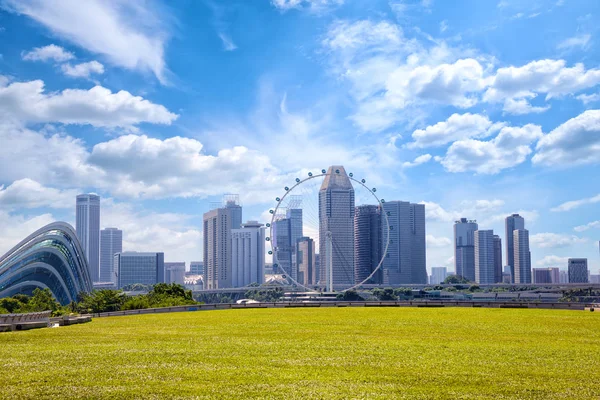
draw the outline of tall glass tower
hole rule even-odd
[[[122,252],[122,231],[116,228],[106,228],[101,230],[100,239],[100,281],[105,282],[116,282],[116,277],[114,267],[114,254]]]
[[[331,254],[332,281],[334,286],[350,286],[354,284],[354,229],[355,195],[354,189],[348,176],[343,166],[330,166],[319,192],[319,247],[321,264],[319,282],[324,285],[328,272],[325,267],[325,260],[330,259],[325,241],[327,233],[331,232],[332,243]]]
[[[100,196],[93,194],[81,194],[76,197],[76,234],[81,244],[88,262],[92,282],[100,282]]]
[[[512,283],[518,283],[515,279],[516,273],[514,266],[515,266],[514,239],[514,230],[525,230],[525,225],[524,218],[517,214],[513,214],[510,216],[506,217],[505,221],[506,243],[506,265],[510,266],[511,275],[511,279]]]

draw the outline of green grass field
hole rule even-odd
[[[98,318],[87,324],[58,328],[0,334],[0,398],[188,398],[275,398],[288,399],[303,398],[462,399],[473,398],[600,399],[600,313],[575,311],[446,308],[325,308],[321,309],[293,309],[231,310]]]

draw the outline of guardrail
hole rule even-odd
[[[65,326],[88,322],[93,318],[89,315],[77,316],[50,317],[52,311],[43,311],[45,312],[40,312],[17,314],[0,314],[0,332],[17,331],[41,328],[43,328],[54,325]]]
[[[300,308],[323,307],[432,307],[464,307],[507,308],[583,310],[591,306],[581,303],[535,303],[519,302],[471,301],[370,301],[362,302],[334,301],[324,301],[322,302],[271,302],[236,304],[211,304],[180,306],[108,312],[92,314],[93,317],[104,317],[164,313],[217,310],[240,309],[275,308]]]

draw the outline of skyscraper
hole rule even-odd
[[[234,194],[230,194],[224,196],[223,200],[225,205],[225,208],[229,209],[231,218],[231,225],[230,229],[237,229],[241,228],[242,222],[242,208],[239,201],[239,195]]]
[[[76,230],[77,236],[83,248],[88,264],[90,272],[90,276],[93,282],[100,282],[100,196],[93,194],[81,194],[76,197]]]
[[[525,229],[525,225],[524,218],[517,214],[513,214],[510,216],[506,217],[505,221],[506,247],[506,265],[510,266],[511,272],[511,278],[513,283],[517,283],[515,279],[516,275],[514,268],[515,263],[514,258],[514,246],[513,231],[521,229],[521,230]]]
[[[478,230],[478,224],[474,221],[462,218],[454,223],[455,255],[455,270],[456,274],[465,278],[471,281],[475,281],[475,231]]]
[[[239,229],[233,229],[231,232],[231,262],[232,270],[231,274],[232,278],[231,287],[243,287],[255,283],[261,284],[264,283],[265,245],[265,227],[256,221],[248,221]]]
[[[116,282],[116,279],[114,265],[114,254],[122,252],[122,231],[116,228],[106,228],[100,231],[100,281],[105,282]]]
[[[588,271],[587,258],[568,258],[568,279],[569,283],[588,283]]]
[[[117,287],[120,288],[132,284],[144,284],[151,285],[165,282],[164,253],[160,252],[155,253],[151,252],[123,252],[115,254],[114,261],[117,277]]]
[[[538,284],[547,284],[554,283],[552,280],[552,269],[550,268],[533,268],[532,271],[533,283]]]
[[[290,276],[295,280],[297,278],[292,267],[292,247],[290,227],[290,219],[277,216],[277,219],[273,223],[273,238],[271,238],[273,247],[273,259],[274,273],[286,274]]]
[[[211,289],[228,288],[232,286],[231,253],[231,233],[232,225],[237,222],[239,213],[241,213],[241,208],[235,207],[233,203],[229,203],[229,207],[225,207],[217,208],[203,214],[203,255],[204,275],[205,289]]]
[[[190,275],[204,275],[204,266],[203,261],[191,261],[190,264],[190,272],[189,270]]]
[[[447,272],[447,268],[445,267],[432,267],[432,271],[430,284],[435,285],[437,285],[444,282]]]
[[[165,278],[165,283],[174,283],[182,285],[184,284],[185,274],[185,262],[164,262]]]
[[[355,283],[359,283],[368,278],[378,265],[381,260],[382,250],[382,239],[381,215],[379,206],[375,205],[362,205],[356,207],[354,218],[354,267]],[[382,268],[366,283],[382,283]]]
[[[388,250],[383,263],[383,284],[427,284],[428,280],[426,268],[425,216],[425,205],[401,201],[388,201],[383,204],[383,211],[386,215],[390,226]],[[386,240],[385,234],[387,227],[385,223],[385,216],[382,216],[382,241],[385,246]]]
[[[475,282],[482,284],[491,284],[495,283],[496,272],[495,269],[496,266],[494,258],[495,249],[494,246],[494,235],[493,230],[478,230],[474,232],[474,245],[475,265]]]
[[[324,284],[327,280],[328,272],[326,266],[331,258],[333,285],[340,286],[349,286],[354,284],[354,228],[355,192],[343,166],[330,166],[319,192],[319,249],[321,257],[319,283]],[[331,254],[328,254],[326,243],[327,232],[331,232]]]
[[[514,262],[514,283],[521,284],[527,284],[531,283],[531,259],[529,243],[529,234],[528,230],[522,229],[517,229],[513,231],[513,246],[514,254],[513,258]]]
[[[306,286],[317,285],[316,266],[316,260],[314,240],[308,237],[300,237],[296,243],[296,259],[298,271],[298,282]]]
[[[494,283],[502,283],[503,279],[502,248],[501,239],[498,235],[494,235],[494,265],[495,263],[494,272]]]

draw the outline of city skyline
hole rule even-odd
[[[0,157],[0,254],[37,229],[55,220],[77,226],[72,199],[77,193],[97,193],[102,199],[102,228],[115,226],[124,231],[123,248],[147,251],[169,249],[168,260],[201,260],[202,216],[222,194],[239,192],[246,218],[268,223],[265,213],[295,179],[339,163],[374,187],[384,199],[426,204],[427,272],[438,266],[454,269],[452,221],[465,216],[496,232],[507,246],[504,218],[516,212],[525,218],[530,235],[531,267],[566,267],[568,258],[587,258],[590,271],[599,271],[600,195],[596,182],[600,138],[599,55],[596,29],[597,3],[585,0],[569,6],[557,1],[476,3],[459,8],[441,1],[407,3],[405,8],[386,0],[368,2],[332,1],[309,2],[231,0],[227,5],[196,2],[183,5],[156,0],[133,9],[99,1],[96,8],[82,6],[73,11],[78,18],[65,19],[64,4],[58,4],[54,20],[45,19],[44,1],[22,8],[0,4],[0,37],[19,37],[20,41],[2,40],[0,47],[0,140],[11,149]],[[124,36],[100,42],[74,21],[95,23],[94,12],[103,14]],[[544,26],[555,26],[549,35]]]

